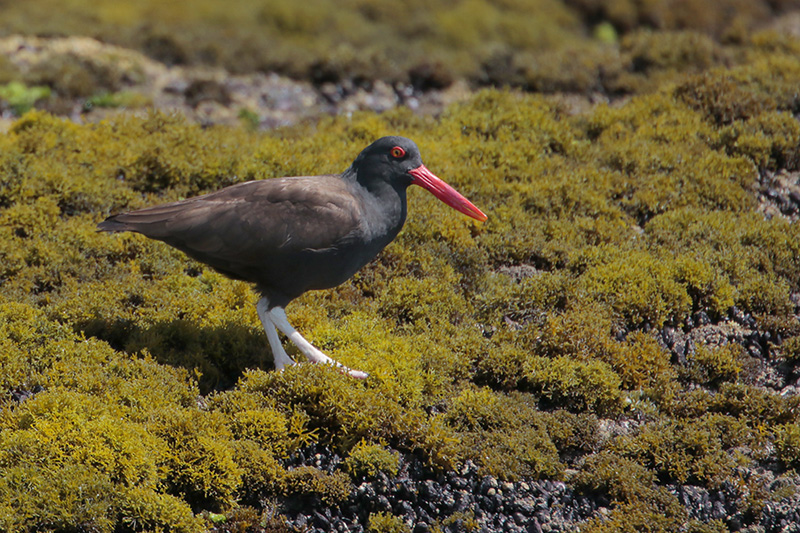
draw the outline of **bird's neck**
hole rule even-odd
[[[379,244],[381,248],[393,240],[404,224],[407,212],[406,193],[406,187],[402,186],[396,187],[384,180],[378,179],[359,179],[357,169],[351,166],[342,175],[343,179],[351,183],[355,195],[359,196],[363,211],[362,220],[364,236],[368,241],[386,241]]]

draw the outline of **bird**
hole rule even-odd
[[[238,183],[204,195],[109,216],[96,227],[103,232],[134,232],[163,242],[230,278],[252,283],[260,298],[255,306],[272,352],[275,368],[280,371],[296,362],[285,351],[277,331],[281,331],[310,362],[334,365],[355,378],[365,379],[368,373],[348,368],[330,358],[304,338],[288,321],[285,309],[290,302],[308,291],[333,288],[343,283],[375,257],[398,235],[407,218],[407,188],[412,185],[420,186],[454,209],[479,221],[487,221],[487,215],[449,185],[435,175],[423,164],[418,147],[411,139],[398,136],[385,136],[368,145],[341,174],[272,178]]]

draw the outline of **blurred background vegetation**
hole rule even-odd
[[[32,35],[53,37],[80,35],[139,51],[166,65],[206,65],[223,67],[231,73],[276,72],[318,83],[343,80],[405,82],[421,88],[438,88],[462,77],[478,84],[511,84],[542,91],[604,88],[604,76],[615,76],[620,65],[616,55],[630,54],[636,72],[667,66],[680,69],[708,67],[710,63],[736,62],[736,54],[722,53],[726,46],[746,43],[754,31],[775,24],[780,17],[800,5],[797,0],[459,0],[415,0],[398,4],[376,0],[311,0],[306,2],[243,0],[195,0],[118,2],[112,0],[82,1],[33,0],[22,2],[3,2],[0,35]],[[602,73],[577,73],[590,67]],[[653,37],[651,32],[664,33],[672,37]],[[669,38],[670,44],[652,41]]]

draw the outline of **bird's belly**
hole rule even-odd
[[[372,259],[380,250],[371,253],[367,250],[338,250],[332,253],[316,253],[308,259],[307,264],[300,267],[302,269],[308,268],[313,269],[315,274],[308,277],[313,283],[308,286],[307,290],[313,290],[333,288],[345,282]]]
[[[345,282],[380,252],[381,248],[366,247],[368,248],[309,250],[276,260],[269,260],[265,269],[259,269],[259,280],[257,284],[260,290],[270,297],[285,304],[307,291],[333,288]]]

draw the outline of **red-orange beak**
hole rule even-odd
[[[454,189],[427,169],[423,164],[418,167],[407,172],[413,176],[414,180],[412,183],[420,186],[426,189],[443,202],[455,209],[471,217],[480,221],[485,221],[488,217],[468,200]]]

